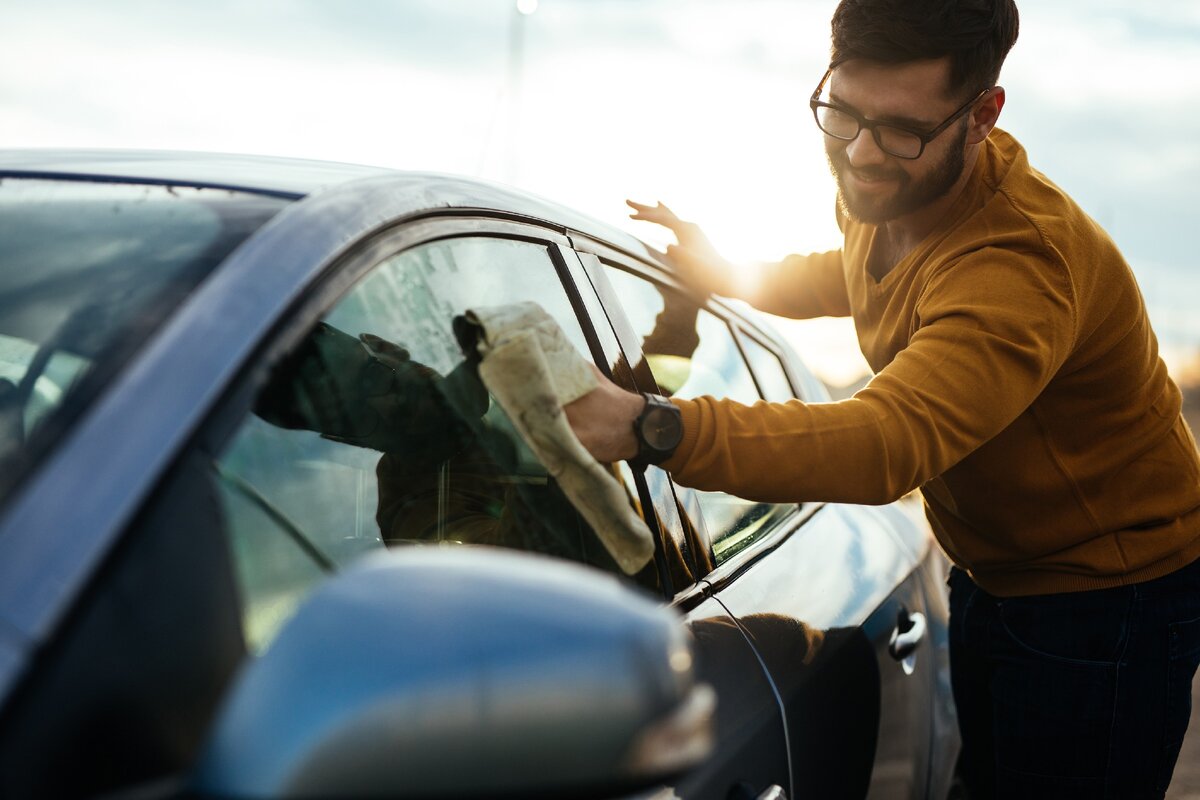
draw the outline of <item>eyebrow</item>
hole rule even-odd
[[[909,128],[915,131],[924,131],[935,127],[937,123],[898,115],[887,115],[868,118],[853,106],[845,102],[835,93],[831,90],[828,96],[832,102],[856,113],[874,122],[886,124],[892,124],[900,127]]]

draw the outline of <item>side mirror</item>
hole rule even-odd
[[[693,681],[691,642],[674,612],[591,569],[551,559],[493,548],[414,548],[380,553],[329,579],[301,607],[265,653],[244,668],[219,715],[191,783],[196,792],[226,797],[279,797],[379,795],[402,798],[536,796],[613,792],[655,784],[704,758],[711,748],[714,693]]]

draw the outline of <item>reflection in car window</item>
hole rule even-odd
[[[405,544],[480,544],[515,548],[571,559],[618,573],[617,565],[484,388],[455,331],[455,318],[474,308],[535,300],[554,318],[580,353],[590,352],[574,311],[544,246],[518,241],[474,237],[433,242],[387,259],[360,282],[276,368],[256,404],[220,457],[218,480],[241,574],[247,632],[253,647],[262,647],[316,579],[366,550]],[[658,585],[653,562],[635,578],[650,588]]]
[[[607,273],[636,333],[642,340],[643,353],[658,385],[665,394],[687,399],[705,395],[727,398],[749,405],[761,399],[753,379],[726,323],[679,292],[653,283],[613,267],[607,267]],[[723,493],[681,489],[680,499],[690,514],[698,504],[703,520],[695,525],[708,530],[715,563],[719,564],[759,539],[794,506],[754,502]]]
[[[287,201],[224,190],[125,184],[5,178],[0,184],[0,498],[9,492],[21,476],[59,439],[71,422],[178,303],[241,242],[284,207]]]

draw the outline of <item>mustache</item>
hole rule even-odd
[[[827,159],[831,168],[835,175],[852,174],[866,180],[903,180],[906,174],[901,171],[877,166],[872,166],[856,168],[851,166],[845,151],[835,154],[827,154]]]

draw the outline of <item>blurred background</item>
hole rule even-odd
[[[654,227],[625,220],[624,197],[663,202],[703,225],[719,248],[736,261],[766,260],[840,245],[833,214],[835,191],[806,101],[827,63],[829,22],[836,0],[207,0],[202,2],[45,0],[36,4],[2,0],[3,46],[0,50],[0,147],[117,147],[207,150],[305,157],[466,174],[511,183],[614,223],[661,247],[668,240]],[[1001,78],[1009,97],[1001,123],[1026,145],[1032,162],[1068,191],[1113,234],[1139,276],[1169,366],[1183,384],[1200,384],[1200,274],[1192,240],[1200,207],[1200,7],[1194,0],[1024,0],[1021,35]],[[854,384],[867,371],[846,319],[783,324],[800,352],[834,387]]]

